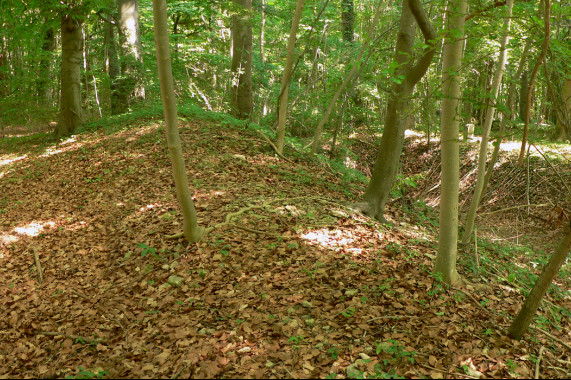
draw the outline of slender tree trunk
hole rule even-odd
[[[393,85],[388,101],[383,134],[372,177],[364,196],[365,205],[364,210],[367,214],[380,220],[384,220],[384,209],[394,181],[403,145],[405,132],[410,111],[409,104],[411,95],[415,85],[423,77],[431,62],[435,52],[434,41],[436,34],[427,16],[418,0],[407,0],[403,4],[394,58],[398,68],[393,77]],[[411,59],[415,36],[415,19],[421,30],[427,46],[419,60],[415,64]]]
[[[259,47],[260,59],[263,65],[265,65],[266,59],[265,60],[264,46],[265,40],[264,42],[265,34],[265,25],[266,21],[265,16],[265,0],[260,0],[261,5],[260,6],[260,28]]]
[[[37,82],[37,87],[38,97],[47,104],[51,103],[51,96],[52,88],[49,86],[51,74],[51,57],[55,47],[55,37],[53,28],[49,27],[46,31],[44,38],[44,42],[42,46],[42,53],[39,66],[40,70]]]
[[[121,112],[124,112],[131,103],[145,98],[144,73],[142,51],[140,36],[138,4],[138,0],[117,0],[119,16],[119,25],[122,56],[121,57],[121,70],[122,74],[118,84],[118,93],[120,100]]]
[[[341,17],[342,32],[343,40],[350,43],[354,42],[354,5],[353,0],[342,0],[341,3],[342,12]],[[377,29],[377,25],[373,24],[373,28]]]
[[[166,123],[165,129],[169,151],[173,168],[173,174],[178,200],[180,204],[183,217],[183,232],[186,239],[192,243],[199,241],[204,234],[204,229],[198,225],[197,214],[189,187],[178,129],[178,119],[169,47],[166,5],[166,0],[153,0],[153,8],[155,39],[156,50],[160,84]]]
[[[531,45],[531,39],[528,38],[525,45],[524,50],[520,58],[520,62],[513,81],[509,84],[507,102],[508,110],[504,113],[499,129],[497,138],[494,144],[494,150],[487,169],[484,181],[482,194],[479,201],[481,201],[485,190],[487,187],[491,177],[495,165],[498,159],[500,151],[500,147],[504,133],[506,124],[513,119],[514,116],[515,104],[516,86],[523,71],[525,64]]]
[[[443,281],[450,285],[461,281],[456,269],[457,244],[458,236],[458,201],[459,179],[459,138],[458,99],[460,95],[460,78],[458,74],[461,66],[466,9],[466,0],[449,0],[447,7],[448,40],[443,47],[442,84],[443,99],[441,105],[441,153],[442,161],[440,215],[440,222],[438,252],[435,264],[434,271],[441,274]],[[461,37],[457,38],[450,37],[451,33]]]
[[[320,140],[323,129],[324,126],[329,119],[331,113],[339,97],[352,80],[356,80],[355,74],[359,68],[358,62],[362,63],[363,56],[370,43],[374,38],[376,27],[379,22],[381,10],[381,4],[379,2],[369,34],[369,38],[363,42],[358,54],[353,61],[354,63],[343,81],[330,101],[329,105],[319,122],[315,132],[312,144],[312,154],[316,154],[318,149],[320,146]]]
[[[504,19],[503,32],[500,43],[500,52],[490,91],[489,104],[486,108],[486,116],[482,131],[482,137],[480,145],[478,165],[475,188],[469,210],[466,217],[464,233],[462,239],[463,244],[470,241],[474,225],[476,214],[484,188],[488,147],[488,140],[495,112],[495,106],[497,99],[507,57],[507,48],[512,10],[513,6],[513,0],[507,0],[507,13]]]
[[[545,37],[541,52],[533,69],[528,85],[527,95],[525,109],[524,126],[522,139],[522,143],[518,160],[518,166],[522,167],[525,153],[528,135],[530,114],[531,111],[532,97],[535,79],[540,66],[543,62],[549,45],[550,23],[550,0],[543,0],[545,8],[544,11],[544,15]]]
[[[80,76],[82,60],[82,39],[81,26],[80,22],[70,16],[66,15],[61,17],[62,50],[61,73],[61,91],[60,100],[59,121],[55,131],[57,138],[66,136],[74,132],[82,123],[81,114],[81,76]]]
[[[554,253],[551,257],[547,265],[544,267],[533,288],[527,297],[522,308],[515,319],[512,323],[508,331],[509,336],[514,339],[519,340],[527,330],[545,293],[560,269],[571,249],[571,221],[570,224],[566,229],[565,235]]]
[[[248,119],[252,111],[253,102],[252,85],[252,27],[250,19],[250,12],[252,8],[252,0],[234,0],[236,4],[240,7],[241,13],[233,18],[232,36],[233,40],[233,49],[231,69],[233,75],[232,84],[231,100],[232,108],[236,116],[241,119]]]
[[[281,83],[281,87],[278,99],[278,125],[276,146],[279,154],[282,154],[285,141],[285,131],[288,103],[288,87],[291,78],[296,39],[297,31],[302,14],[305,0],[298,0],[293,18],[288,41],[286,63]]]

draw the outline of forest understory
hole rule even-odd
[[[559,239],[571,212],[569,193],[564,190],[571,182],[571,150],[539,147],[544,157],[532,149],[528,166],[518,167],[516,153],[504,153],[476,218],[478,243],[460,247],[458,268],[465,284],[452,289],[431,274],[438,238],[439,155],[438,140],[427,149],[425,137],[407,139],[401,173],[386,215],[390,224],[383,225],[354,211],[350,205],[359,200],[365,187],[363,176],[349,169],[341,171],[328,160],[311,159],[286,147],[288,162],[276,157],[271,147],[252,130],[212,121],[196,120],[184,122],[180,129],[189,176],[201,225],[216,228],[199,243],[189,245],[182,239],[168,239],[182,228],[163,129],[157,120],[136,120],[126,129],[108,134],[103,130],[78,135],[56,144],[31,139],[26,143],[0,146],[0,304],[4,312],[0,322],[0,378],[396,378],[571,378],[571,266],[568,259],[545,298],[530,331],[518,342],[507,337],[505,332]],[[474,185],[477,144],[462,144],[461,183],[461,214],[466,212]],[[353,159],[344,159],[368,176],[376,154],[373,137],[350,138]],[[557,159],[557,171],[548,161]]]

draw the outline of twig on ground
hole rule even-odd
[[[267,143],[271,145],[271,146],[279,157],[290,163],[292,163],[292,161],[287,158],[281,153],[279,151],[275,144],[262,132],[258,130],[257,131],[264,139]]]
[[[257,230],[246,227],[231,223],[229,223],[228,226],[244,230],[250,232],[258,234],[262,234],[274,237],[274,238],[278,238],[282,236],[280,234],[276,234],[269,232]]]
[[[545,347],[543,346],[542,346],[539,351],[538,357],[535,368],[535,374],[534,378],[539,380],[540,364],[543,354],[543,352]]]
[[[53,336],[53,337],[60,336],[74,340],[78,340],[89,343],[90,344],[103,344],[107,341],[105,339],[99,338],[95,339],[77,335],[72,335],[61,332],[39,331],[35,332],[36,335]]]
[[[475,379],[479,379],[478,377],[474,377],[466,374],[450,372],[445,371],[445,370],[432,367],[428,366],[429,365],[420,364],[420,366],[435,371],[445,374],[450,375],[460,376],[464,378]]]
[[[488,215],[499,213],[506,211],[527,207],[542,207],[553,206],[553,204],[551,203],[545,203],[541,204],[537,204],[523,205],[514,206],[502,209],[484,213],[478,213],[479,216]]]
[[[536,326],[532,326],[530,327],[542,333],[548,337],[559,343],[571,351],[571,345],[568,344],[544,330]]]
[[[418,316],[412,315],[390,315],[388,316],[382,316],[373,318],[365,322],[367,322],[368,323],[376,320],[385,319],[393,319],[412,318],[419,318]]]
[[[35,263],[37,269],[38,277],[39,284],[42,285],[43,281],[43,273],[40,260],[38,255],[37,250],[35,247],[32,247],[31,250],[33,254]]]
[[[534,143],[530,143],[536,150],[544,159],[548,164],[550,167],[559,178],[561,181],[563,185],[567,190],[568,194],[571,193],[571,189],[567,186],[566,182],[562,177],[560,173],[552,164],[547,158],[538,148]]]

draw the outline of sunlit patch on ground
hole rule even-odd
[[[22,160],[27,158],[29,156],[26,154],[21,156],[11,155],[3,156],[0,160],[0,167],[3,166],[10,164],[14,162]]]

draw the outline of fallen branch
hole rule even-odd
[[[428,366],[429,365],[420,364],[420,366],[421,366],[428,369],[442,373],[447,375],[451,375],[460,376],[464,378],[475,379],[479,379],[478,377],[474,377],[466,374],[450,372],[445,371],[445,370],[432,367]]]
[[[260,205],[252,205],[244,207],[235,212],[227,214],[225,218],[225,221],[217,224],[212,227],[206,228],[203,237],[205,236],[214,230],[226,225],[230,225],[232,218],[240,215],[249,210],[264,208],[273,203],[286,200],[284,199],[276,199],[269,201],[265,202]],[[184,236],[182,232],[172,235],[168,235],[164,238],[169,239],[174,239],[179,238]],[[295,197],[288,199],[291,201],[299,199],[310,198],[318,198],[320,197],[306,196],[301,196],[299,197]],[[278,238],[281,235],[275,235],[268,232],[259,231],[255,230],[251,230],[250,232],[270,234]],[[246,229],[246,227],[236,226],[238,225],[232,225],[238,228]]]
[[[40,260],[36,249],[35,247],[32,247],[31,250],[33,254],[35,263],[37,269],[38,277],[39,284],[42,285],[43,281],[43,273]]]
[[[542,346],[539,351],[538,357],[535,368],[535,375],[534,377],[535,379],[539,379],[540,364],[543,354],[544,348],[546,347]]]
[[[485,215],[489,215],[506,211],[527,207],[542,207],[553,206],[553,204],[549,203],[545,203],[541,204],[537,204],[523,205],[514,206],[502,209],[484,213],[478,213],[479,216]]]
[[[535,326],[532,326],[530,327],[542,333],[548,337],[559,343],[571,351],[571,345],[568,344],[544,330],[540,328]]]
[[[35,332],[36,335],[53,336],[53,337],[60,336],[77,341],[77,340],[91,344],[96,344],[105,343],[106,341],[105,339],[101,338],[97,338],[95,339],[89,338],[82,336],[76,335],[72,335],[61,332],[39,331]]]
[[[267,143],[269,143],[279,157],[290,163],[292,163],[292,161],[287,158],[281,153],[279,151],[275,144],[262,132],[258,130],[257,131],[264,139]]]
[[[229,223],[228,226],[244,230],[250,232],[258,234],[262,234],[271,236],[275,238],[278,238],[282,236],[280,235],[269,232],[257,230],[242,226],[235,224]]]

